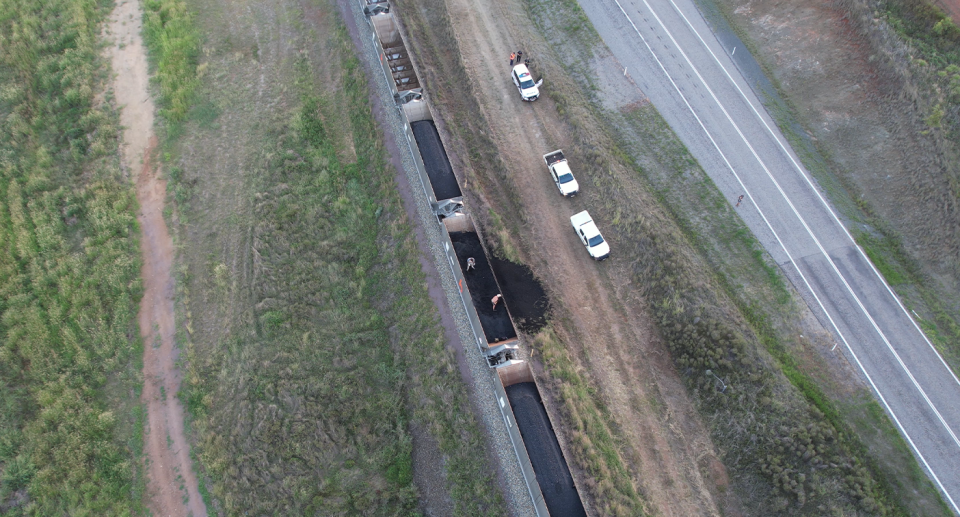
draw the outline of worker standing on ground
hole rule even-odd
[[[739,207],[744,197],[744,195],[740,195],[738,198],[735,206]]]
[[[467,260],[467,264],[466,271],[470,271],[471,269],[475,269],[476,263],[475,259],[473,257],[469,257]]]
[[[514,63],[514,61],[517,57],[516,53],[511,53],[510,56],[510,66],[512,67]]]
[[[523,52],[521,51],[517,51],[516,56],[516,60],[519,65],[522,61],[522,58]]]
[[[491,301],[493,305],[492,310],[496,311],[496,307],[498,303],[502,298],[502,294],[496,294],[491,300]]]

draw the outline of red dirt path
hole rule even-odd
[[[949,15],[954,22],[960,25],[960,0],[937,0],[937,4]]]
[[[145,289],[140,308],[139,322],[144,344],[144,384],[142,399],[147,406],[148,427],[144,442],[148,459],[148,495],[151,507],[159,515],[191,515],[195,517],[206,516],[206,509],[198,490],[198,483],[191,465],[190,450],[183,429],[184,411],[177,397],[182,377],[176,365],[179,351],[174,341],[176,328],[174,318],[174,284],[171,269],[175,251],[162,213],[166,192],[166,181],[160,177],[150,158],[150,151],[156,146],[157,138],[152,137],[137,183],[137,197],[141,207],[138,217],[142,232],[141,247],[143,262],[142,275]]]
[[[174,285],[171,269],[175,251],[163,215],[167,184],[151,161],[151,153],[158,141],[153,133],[154,105],[148,91],[149,79],[145,50],[140,33],[142,13],[137,0],[119,0],[104,35],[113,39],[106,51],[110,57],[114,74],[113,87],[117,105],[121,108],[120,119],[124,129],[121,148],[123,170],[136,180],[136,195],[141,208],[138,218],[141,231],[142,274],[144,294],[140,304],[139,323],[144,349],[142,400],[147,412],[144,449],[146,459],[147,487],[146,502],[153,515],[206,517],[206,511],[192,467],[189,445],[184,434],[183,409],[177,397],[182,378],[176,364],[179,353],[175,343]]]

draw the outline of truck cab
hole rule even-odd
[[[542,156],[554,182],[562,195],[566,197],[574,197],[579,191],[579,186],[573,175],[568,163],[560,149]]]
[[[590,255],[594,260],[601,261],[609,257],[610,253],[610,247],[603,237],[587,211],[583,211],[574,215],[570,219],[573,227],[578,236]]]
[[[511,75],[514,83],[518,89],[523,101],[534,101],[538,99],[540,93],[538,87],[542,84],[542,80],[535,82],[527,66],[523,64],[519,64],[513,67]]]

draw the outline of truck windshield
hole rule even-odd
[[[536,85],[535,84],[532,80],[526,79],[528,80],[522,80],[520,84],[520,85],[522,89],[527,89],[532,88]]]
[[[604,241],[601,235],[597,235],[589,239],[589,246],[592,247],[598,246],[600,244],[604,242]]]
[[[574,180],[572,174],[568,173],[561,175],[558,178],[559,183],[564,184],[568,183]]]

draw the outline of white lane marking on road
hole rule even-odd
[[[826,316],[851,355],[903,435],[956,511],[960,514],[960,509],[945,488],[937,475],[902,424],[896,414],[888,403],[876,384],[823,304],[775,230],[770,222],[754,200],[750,192],[709,131],[694,110],[678,85],[667,71],[664,65],[654,52],[652,48],[618,0],[614,0],[623,15],[627,19],[663,72],[683,101],[719,154],[757,210],[759,214],[795,268],[809,291]],[[656,14],[647,4],[648,8],[656,18]]]
[[[736,88],[740,95],[776,142],[781,149],[838,225],[856,247],[861,256],[869,265],[888,292],[911,322],[918,333],[936,355],[940,361],[960,387],[960,380],[933,345],[914,319],[910,315],[900,299],[895,293],[882,275],[860,246],[856,242],[848,230],[813,183],[811,179],[789,151],[758,110],[700,34],[673,0],[668,0],[675,10],[684,20],[686,24],[694,33],[715,61],[720,67],[730,82]],[[735,46],[731,56],[736,52]]]
[[[704,86],[761,167],[769,179],[773,182],[781,196],[788,205],[807,233],[814,241],[823,256],[828,262],[835,273],[882,340],[888,349],[931,409],[952,438],[955,444],[960,448],[960,440],[907,366],[853,289],[834,261],[799,211],[785,192],[775,177],[744,134],[738,124],[734,121],[725,107],[707,82],[654,10],[647,0],[641,0],[650,11],[670,40]]]

